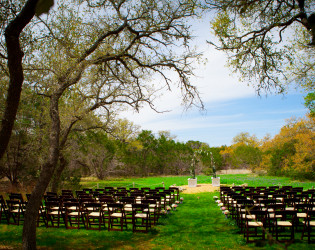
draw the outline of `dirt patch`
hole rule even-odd
[[[213,187],[212,184],[198,184],[197,187],[188,187],[188,185],[181,186],[182,190],[183,189],[182,193],[185,194],[192,194],[204,192],[212,192],[217,191],[221,188],[217,187]]]

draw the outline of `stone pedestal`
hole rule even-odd
[[[217,178],[211,177],[212,181],[212,186],[216,187],[220,187],[220,177],[215,177]]]
[[[197,187],[197,178],[194,179],[190,178],[188,180],[188,186],[191,187]]]

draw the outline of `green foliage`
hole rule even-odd
[[[88,166],[90,171],[90,175],[96,175],[99,179],[103,179],[107,176],[109,172],[115,172],[115,168],[112,165],[116,152],[116,141],[112,139],[108,138],[108,136],[104,131],[98,130],[92,131],[87,131],[83,134],[77,134],[78,143],[79,143],[82,154],[79,155],[79,159],[76,159],[83,165]]]
[[[252,136],[248,133],[240,133],[233,138],[233,144],[229,147],[225,148],[220,152],[224,160],[224,164],[233,168],[248,168],[254,170],[260,163],[262,158],[261,155],[261,150],[259,147],[259,141],[255,135]]]
[[[273,138],[265,141],[261,146],[262,154],[262,160],[260,166],[260,168],[265,170],[271,175],[287,176],[298,179],[306,179],[315,180],[315,157],[314,153],[315,148],[314,137],[314,117],[310,117],[307,119],[291,120],[281,129],[280,133]]]
[[[287,89],[287,84],[293,82],[297,83],[306,90],[314,86],[314,45],[315,37],[313,21],[315,16],[313,7],[315,3],[311,0],[303,1],[278,1],[274,0],[268,1],[253,1],[233,0],[229,1],[219,0],[205,1],[209,8],[215,11],[214,17],[211,21],[211,28],[218,41],[212,38],[209,43],[228,54],[228,64],[231,69],[240,75],[241,80],[245,81],[255,87],[258,93],[262,91],[274,91],[282,93]]]
[[[294,155],[296,152],[294,144],[296,143],[296,140],[292,140],[288,142],[286,142],[282,145],[280,145],[280,148],[274,149],[271,152],[270,150],[271,156],[271,162],[272,166],[270,169],[270,174],[273,175],[280,176],[283,174],[284,162],[287,159]]]
[[[306,97],[304,98],[305,102],[305,106],[309,109],[310,113],[310,116],[315,117],[315,92],[311,92],[313,93],[308,93]]]

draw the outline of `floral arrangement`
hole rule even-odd
[[[228,210],[227,210],[223,211],[223,212],[226,218],[228,218],[228,217],[230,213],[230,211]]]
[[[221,200],[216,200],[216,201],[218,204],[221,203]]]
[[[213,196],[213,198],[215,201],[218,200],[218,196]]]
[[[176,204],[179,204],[181,202],[179,201],[175,201]]]
[[[169,211],[171,210],[171,207],[170,206],[166,206],[166,210]]]
[[[185,199],[182,197],[180,197],[180,201],[183,201]]]
[[[226,209],[226,207],[222,206],[221,209],[223,211],[227,210]]]
[[[167,211],[165,210],[161,210],[160,213],[163,214],[167,214]]]
[[[176,204],[172,204],[172,207],[175,208],[179,205]]]
[[[221,207],[225,204],[222,203],[218,203],[218,206]]]

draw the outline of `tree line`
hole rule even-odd
[[[279,133],[273,137],[266,135],[263,139],[259,140],[255,135],[251,135],[248,133],[241,133],[233,138],[233,142],[231,146],[225,148],[221,153],[225,163],[225,166],[229,165],[232,168],[247,168],[259,174],[267,174],[273,176],[285,176],[300,180],[315,180],[315,122],[314,116],[308,114],[304,118],[288,120],[286,125],[282,127]]]
[[[81,177],[93,176],[101,180],[111,177],[134,176],[141,177],[163,175],[191,175],[193,157],[197,155],[196,174],[202,174],[213,175],[213,164],[217,170],[226,169],[248,169],[259,174],[267,174],[277,176],[287,176],[297,179],[305,179],[314,180],[315,166],[314,117],[309,115],[304,118],[289,120],[276,136],[272,137],[267,134],[262,140],[246,132],[240,133],[233,138],[231,146],[212,147],[204,142],[195,141],[181,142],[177,140],[175,135],[171,135],[169,131],[160,131],[156,134],[148,130],[142,130],[136,125],[125,119],[111,119],[111,123],[105,123],[95,116],[90,116],[88,121],[83,122],[98,125],[93,127],[82,124],[72,129],[68,136],[63,149],[60,153],[57,169],[50,184],[51,190],[56,191],[61,187],[75,185],[79,183]],[[49,142],[49,138],[46,126],[48,126],[45,116],[48,112],[43,109],[43,104],[37,103],[46,99],[28,90],[25,100],[23,95],[21,106],[11,140],[5,155],[1,161],[1,177],[7,177],[13,186],[17,186],[22,183],[27,186],[34,182],[38,178],[42,163],[47,155],[45,150]],[[210,151],[213,157],[213,163],[209,155]]]

